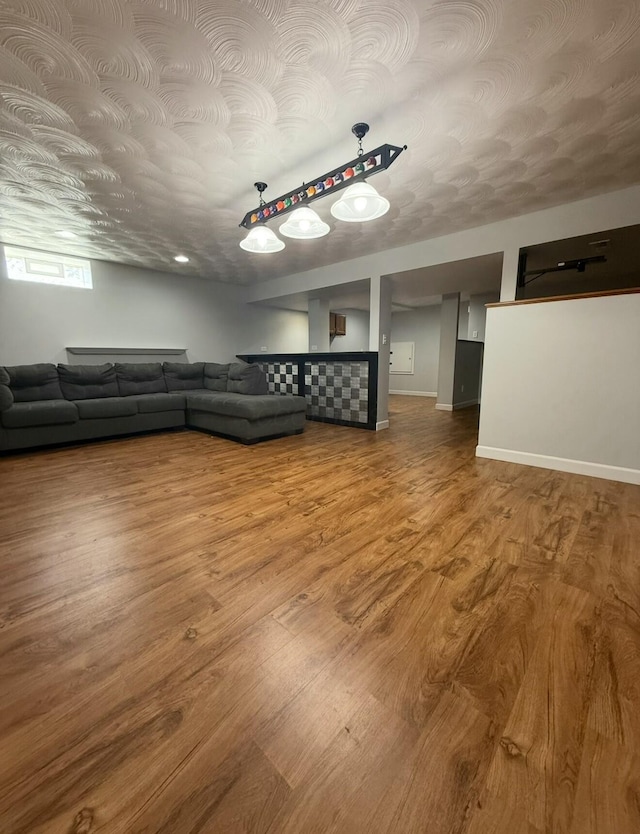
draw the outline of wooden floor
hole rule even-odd
[[[0,833],[5,834],[418,834],[637,834],[640,830],[640,487],[474,458],[477,414],[436,412],[430,399],[393,397],[391,430],[376,433],[310,423],[303,435],[247,447],[194,432],[166,433],[0,459]]]

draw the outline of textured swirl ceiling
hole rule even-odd
[[[0,240],[245,284],[402,245],[640,182],[640,1],[634,0],[160,0],[0,0]],[[372,124],[364,150],[386,142],[410,146],[392,167],[371,181],[393,204],[389,215],[366,225],[339,223],[329,213],[331,197],[313,205],[332,228],[330,237],[311,242],[288,241],[284,252],[267,256],[250,255],[239,248],[241,217],[257,204],[253,181],[267,180],[272,198],[354,157],[357,146],[349,128],[358,120]],[[180,251],[192,260],[182,269],[171,260]],[[70,243],[54,234],[63,229],[79,236]]]

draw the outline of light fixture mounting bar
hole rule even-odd
[[[388,168],[407,147],[384,144],[370,152],[360,155],[319,177],[312,179],[298,188],[286,193],[275,199],[257,207],[247,213],[239,225],[248,229],[261,225],[276,217],[280,217],[319,198],[333,194],[354,183]]]

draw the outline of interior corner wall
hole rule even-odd
[[[486,330],[486,304],[491,303],[498,302],[499,298],[499,292],[472,295],[468,303],[469,309],[467,336],[469,340],[484,342]]]
[[[331,311],[345,315],[346,321],[346,336],[336,336],[331,338],[330,347],[330,352],[367,351],[369,346],[369,332],[370,316],[368,310],[342,309],[337,308]]]
[[[253,347],[253,339],[263,345],[265,338],[271,338],[270,350],[283,350],[288,341],[286,323],[302,318],[306,337],[306,318],[303,314],[277,315],[282,311],[259,309],[244,303],[244,290],[238,287],[177,275],[98,261],[92,261],[93,290],[9,280],[4,269],[4,259],[0,256],[0,364],[8,365],[41,362],[69,362],[66,346],[187,348],[187,360],[192,361],[208,360],[225,362]]]
[[[437,392],[438,369],[440,338],[440,304],[392,313],[391,334],[391,342],[414,342],[414,374],[390,374],[390,392],[405,392],[410,394],[435,396]]]
[[[514,305],[488,308],[484,363],[482,402],[477,452],[480,456],[640,484],[640,387],[636,368],[640,357],[640,292],[608,296]]]

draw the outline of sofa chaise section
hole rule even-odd
[[[261,439],[286,434],[297,434],[303,431],[306,418],[306,400],[301,397],[266,395],[247,395],[233,392],[191,391],[186,393],[187,407],[187,426],[236,438],[247,444],[256,442]]]
[[[193,389],[185,391],[187,414],[186,421],[188,426],[209,432],[235,438],[248,445],[269,437],[302,433],[306,417],[306,402],[304,397],[269,395],[266,376],[259,366],[240,362],[226,365],[215,363],[205,363],[203,371],[204,390]]]

